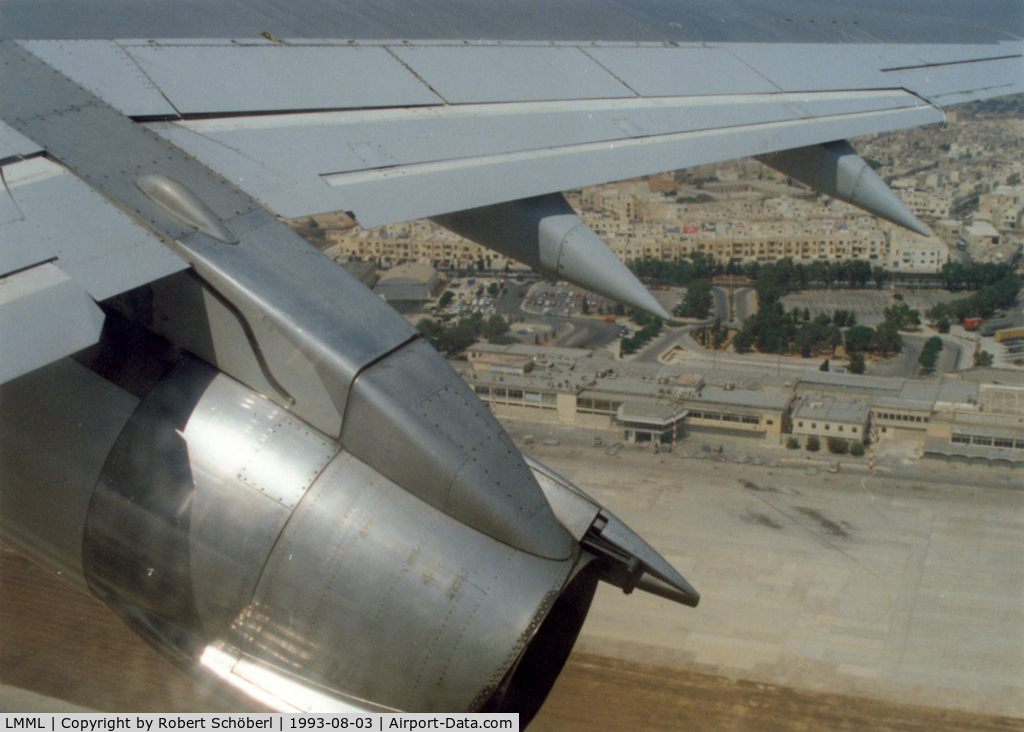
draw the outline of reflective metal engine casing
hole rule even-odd
[[[81,573],[90,588],[137,632],[181,664],[203,666],[268,705],[285,710],[400,709],[414,711],[490,709],[536,711],[566,659],[584,618],[598,578],[589,554],[577,547],[567,560],[544,559],[510,547],[454,519],[401,488],[284,409],[200,361],[184,355],[139,403],[126,395],[126,407],[137,404],[114,443],[98,442],[95,449],[108,450],[85,515],[51,522],[63,534],[68,524],[82,526]],[[33,395],[32,380],[4,386],[4,397],[20,386],[27,400],[76,400],[33,374],[45,387]],[[5,470],[5,503],[33,489]],[[64,366],[91,382],[98,377],[71,360]],[[89,441],[84,423],[61,439]],[[82,511],[85,500],[71,500],[67,511]],[[74,574],[74,557],[61,566]],[[90,481],[84,478],[78,493],[85,494]]]

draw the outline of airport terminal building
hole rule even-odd
[[[791,391],[753,383],[709,382],[704,377],[676,366],[622,362],[594,357],[590,351],[520,345],[500,346],[480,344],[470,349],[461,373],[481,399],[490,405],[498,417],[567,424],[588,428],[620,430],[627,441],[671,443],[674,435],[679,438],[693,434],[733,436],[779,443],[793,396]],[[524,369],[524,357],[533,363]]]
[[[619,361],[594,355],[590,350],[521,345],[501,346],[480,343],[467,351],[468,361],[453,363],[469,384],[498,417],[608,430],[627,442],[668,444],[692,436],[720,436],[778,445],[791,435],[802,441],[811,435],[861,441],[899,440],[911,442],[920,458],[1024,469],[1024,377],[1018,373],[983,369],[926,379],[887,378],[810,370],[798,376],[721,370],[693,373],[680,366]]]

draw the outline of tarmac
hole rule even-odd
[[[703,595],[696,610],[638,592],[628,596],[613,588],[601,587],[571,660],[531,730],[622,729],[806,730],[813,729],[928,730],[1024,730],[1024,488],[988,474],[951,470],[938,481],[911,467],[874,475],[846,464],[838,474],[792,466],[792,453],[776,449],[779,460],[768,465],[692,459],[625,446],[609,457],[580,432],[551,427],[556,446],[539,439],[525,449],[600,500],[667,557]],[[53,709],[66,704],[111,711],[227,711],[238,706],[175,669],[122,626],[102,605],[4,549],[0,551],[0,685],[0,711]],[[537,425],[508,424],[514,436]]]
[[[602,586],[577,644],[577,651],[666,668],[801,689],[1005,717],[1024,717],[1024,490],[1024,486],[984,487],[976,484],[1003,477],[953,471],[942,484],[927,479],[930,471],[920,470],[920,482],[907,481],[905,465],[897,475],[845,468],[839,473],[750,464],[688,459],[627,446],[612,457],[578,444],[552,446],[540,441],[527,448],[532,455],[597,498],[661,552],[703,594],[699,607],[691,610],[639,592],[629,596]]]

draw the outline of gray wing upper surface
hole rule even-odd
[[[940,121],[948,104],[1024,92],[1021,2],[971,3],[970,14],[950,3],[848,3],[837,9],[803,2],[580,3],[573,18],[554,18],[533,3],[448,2],[447,13],[429,2],[401,4],[348,2],[238,3],[27,2],[6,0],[0,5],[0,35],[200,162],[284,218],[345,209],[365,227],[435,215],[619,179]],[[31,342],[24,358],[0,362],[1,381],[79,349],[99,332],[94,303],[186,267],[150,231],[62,166],[59,158],[0,120],[0,159],[6,191],[0,192],[0,277],[21,287],[0,288],[4,351],[19,339]],[[54,338],[67,330],[77,338]]]

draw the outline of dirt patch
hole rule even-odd
[[[765,514],[757,512],[749,511],[742,518],[743,522],[753,525],[757,525],[776,530],[780,530],[784,527],[773,518]]]
[[[569,661],[546,704],[530,728],[531,732],[637,732],[664,732],[684,730],[743,732],[803,732],[809,730],[861,730],[875,732],[1003,732],[1024,730],[1024,720],[981,715],[832,694],[810,692],[692,672],[677,671],[585,654],[575,654]]]
[[[805,507],[797,507],[797,511],[815,521],[819,527],[831,536],[838,538],[849,538],[851,534],[849,530],[851,527],[845,522],[840,524],[833,521],[816,509]]]
[[[775,493],[780,493],[780,490],[771,486],[761,486],[745,479],[740,479],[739,482],[742,486],[750,490],[758,492]]]
[[[114,712],[192,712],[265,711],[260,705],[182,673],[125,627],[111,611],[90,596],[36,567],[18,553],[0,544],[0,683],[12,685],[99,711]]]

